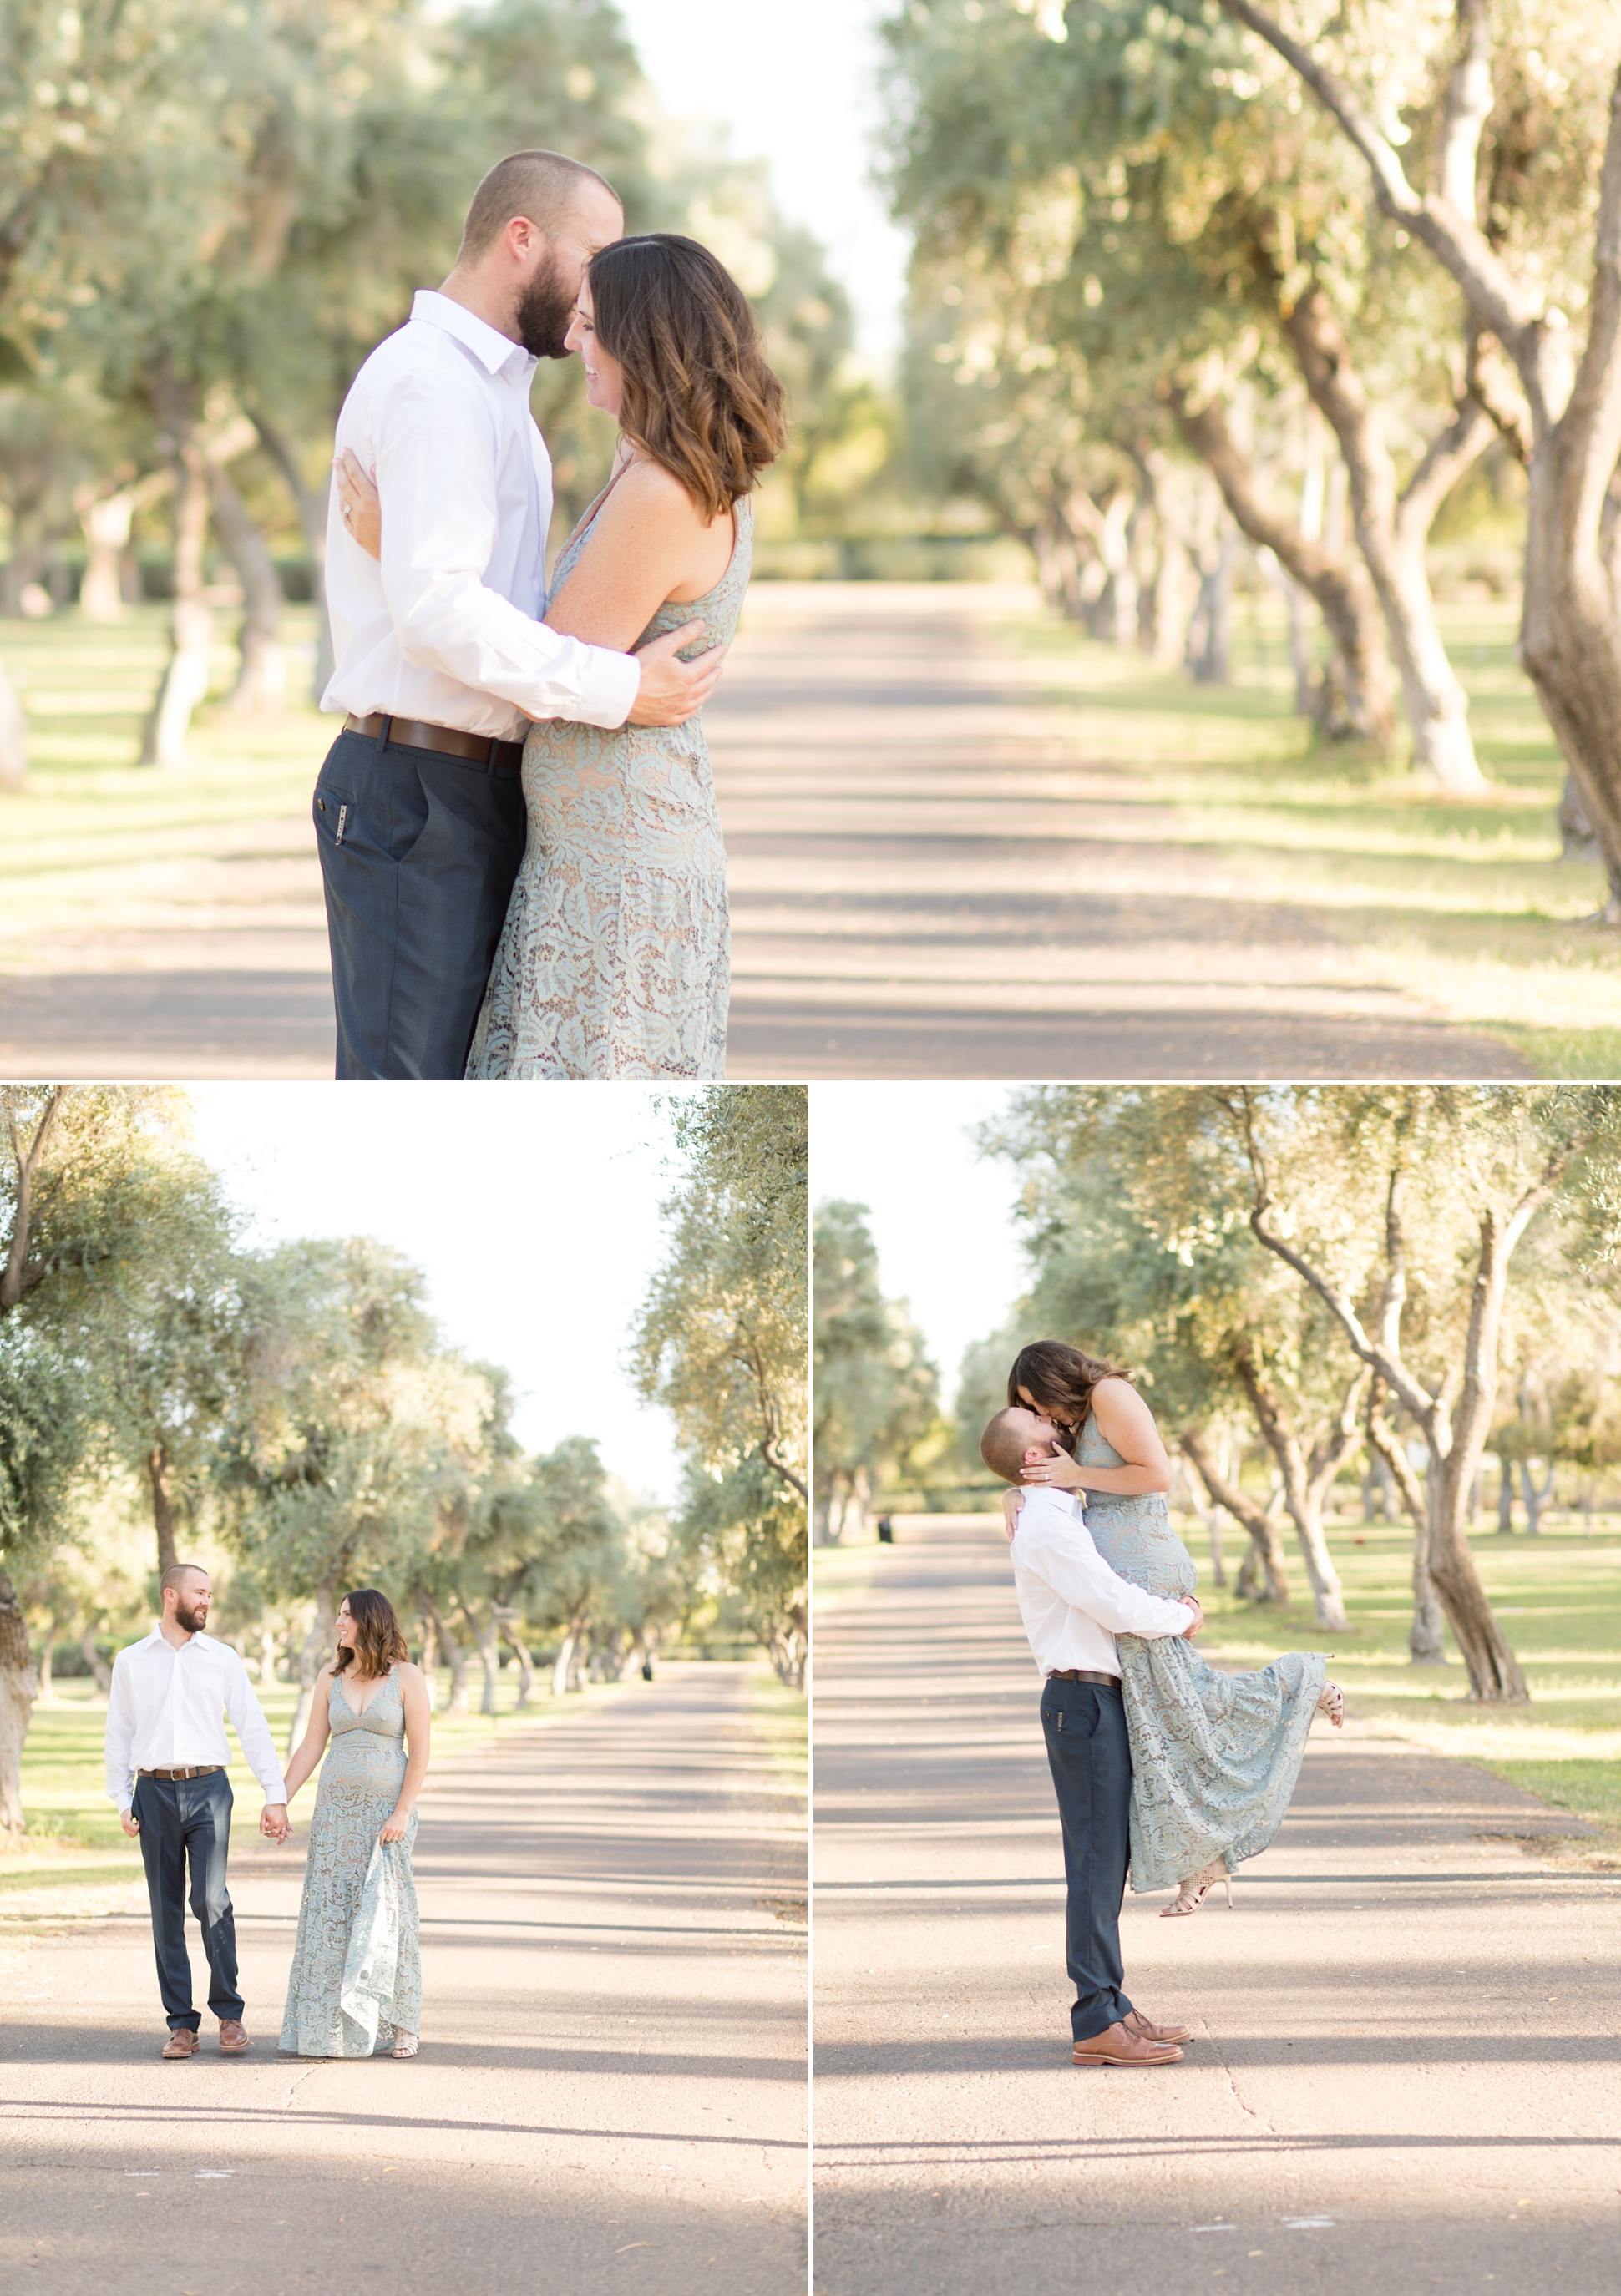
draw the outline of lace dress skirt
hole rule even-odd
[[[279,2048],[309,2058],[358,2057],[390,2052],[398,2035],[420,2033],[421,1988],[417,1908],[410,1859],[417,1825],[414,1810],[401,1841],[382,1845],[378,1835],[396,1806],[406,1767],[403,1701],[392,1675],[360,1716],[354,1715],[334,1681],[328,1688],[331,1741],[323,1760]]]
[[[1220,1857],[1230,1870],[1269,1846],[1287,1813],[1327,1670],[1322,1653],[1288,1652],[1260,1669],[1230,1676],[1209,1665],[1189,1640],[1116,1636],[1133,1773],[1130,1817],[1130,1878],[1134,1891],[1148,1891],[1174,1884]],[[1120,1576],[1149,1592],[1176,1597],[1196,1592],[1197,1574],[1191,1557],[1170,1526],[1164,1496],[1106,1494],[1085,1492],[1085,1522],[1099,1554]],[[1077,1454],[1083,1464],[1107,1466],[1123,1464],[1089,1419]]]

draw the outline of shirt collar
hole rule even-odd
[[[492,375],[498,373],[515,354],[530,371],[539,363],[531,355],[456,300],[435,291],[417,290],[414,297],[412,321],[423,321],[447,332],[468,348]]]

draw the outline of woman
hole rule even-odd
[[[1186,1639],[1117,1636],[1133,1775],[1130,1824],[1131,1885],[1139,1892],[1177,1883],[1177,1896],[1163,1917],[1192,1915],[1214,1882],[1222,1881],[1231,1904],[1231,1870],[1271,1843],[1288,1808],[1315,1714],[1342,1725],[1343,1699],[1320,1653],[1288,1652],[1258,1671],[1228,1676],[1210,1667]],[[1170,1527],[1165,1500],[1172,1468],[1151,1413],[1125,1375],[1072,1346],[1044,1340],[1022,1349],[1009,1374],[1007,1400],[1042,1413],[1066,1433],[1062,1449],[1026,1462],[1025,1480],[1085,1493],[1085,1524],[1101,1556],[1119,1576],[1152,1593],[1178,1597],[1195,1593],[1197,1575],[1190,1555]],[[1020,1495],[1009,1490],[1004,1502],[1011,1522]]]
[[[418,2047],[421,1985],[417,1911],[411,1863],[417,1800],[429,1761],[430,1711],[425,1678],[411,1662],[393,1607],[376,1589],[359,1589],[344,1597],[336,1620],[336,1657],[317,1675],[308,1730],[285,1775],[288,1801],[316,1768],[330,1736],[309,1833],[308,1866],[279,2048],[308,2057],[415,2056]]]
[[[470,1078],[722,1078],[729,983],[726,860],[701,720],[671,727],[603,730],[562,719],[535,724],[523,752],[529,837],[468,1061]],[[752,566],[752,488],[786,443],[783,398],[743,291],[706,249],[678,234],[654,234],[614,242],[591,260],[566,340],[584,361],[588,404],[618,418],[621,439],[609,480],[584,513],[555,566],[545,621],[564,635],[627,652],[688,621],[702,620],[710,644],[730,642]],[[337,473],[356,540],[380,555],[377,493],[351,455]]]

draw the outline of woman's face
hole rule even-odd
[[[1018,1391],[1021,1400],[1026,1406],[1061,1428],[1070,1430],[1074,1424],[1068,1414],[1061,1409],[1041,1404],[1028,1388],[1021,1385]]]
[[[346,1597],[341,1604],[336,1622],[335,1637],[339,1647],[355,1649],[358,1638],[358,1627],[350,1609],[348,1599]]]
[[[588,282],[582,281],[572,320],[566,337],[566,347],[580,354],[587,379],[588,404],[617,418],[620,413],[622,393],[622,369],[599,347],[595,334],[592,301]]]

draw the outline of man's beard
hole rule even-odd
[[[198,1611],[177,1600],[176,1609],[176,1620],[182,1630],[189,1634],[204,1630],[206,1624],[206,1611],[200,1614]]]
[[[570,283],[555,256],[547,267],[538,272],[522,292],[514,315],[519,340],[532,357],[556,360],[569,355],[565,338],[573,318],[578,294],[578,282]]]

